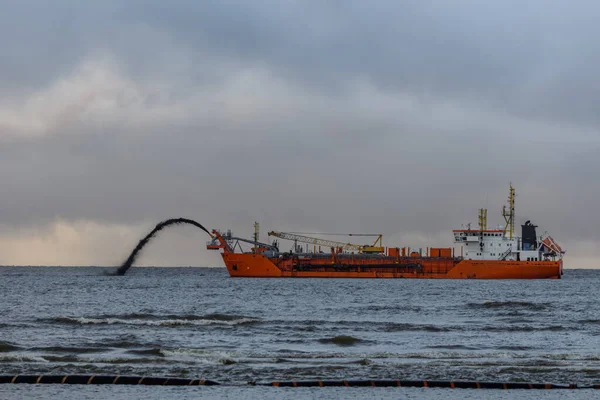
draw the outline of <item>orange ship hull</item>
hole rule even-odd
[[[402,278],[425,279],[560,279],[562,272],[562,260],[554,261],[512,261],[490,260],[467,260],[459,258],[417,257],[388,258],[382,259],[375,265],[358,257],[354,258],[348,258],[341,263],[331,258],[326,258],[302,260],[297,257],[271,259],[262,254],[248,253],[232,253],[226,252],[221,254],[231,277],[279,278],[284,277],[311,278]]]

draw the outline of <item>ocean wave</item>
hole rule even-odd
[[[81,361],[77,356],[69,355],[58,356],[54,355],[44,355],[42,358],[49,362],[64,363],[77,363]]]
[[[166,357],[176,358],[179,360],[191,360],[211,365],[229,365],[237,363],[241,361],[241,356],[239,353],[216,350],[209,350],[190,348],[179,348],[175,349],[163,349],[159,351]]]
[[[155,346],[159,346],[161,343],[155,343],[141,342],[137,336],[132,334],[125,334],[115,337],[103,338],[93,344],[97,347],[103,347],[122,348],[127,349],[145,347]]]
[[[525,351],[534,349],[534,347],[529,346],[509,345],[507,346],[501,346],[495,347],[500,350],[517,351]]]
[[[85,359],[82,358],[78,361],[82,363],[105,364],[123,364],[127,365],[144,364],[184,364],[187,362],[183,361],[168,360],[153,358],[133,358],[118,356],[107,356],[95,358]]]
[[[332,337],[326,338],[322,338],[318,340],[320,343],[327,344],[334,344],[340,346],[352,346],[362,341],[361,339],[352,336],[346,335],[339,335]]]
[[[359,310],[362,310],[372,312],[392,312],[396,313],[407,312],[421,312],[423,309],[423,307],[414,305],[378,305],[373,304],[369,305],[360,305],[352,308]]]
[[[386,332],[416,331],[435,332],[446,332],[460,330],[465,330],[462,327],[433,325],[423,324],[397,323],[385,323],[382,329]]]
[[[75,353],[79,354],[92,353],[96,353],[105,351],[105,348],[91,347],[74,347],[52,346],[46,347],[34,347],[27,349],[29,350],[46,352],[57,353]]]
[[[600,324],[600,319],[583,319],[585,320],[581,320],[577,321],[577,323],[582,324]]]
[[[462,331],[466,328],[459,326],[404,323],[398,323],[383,321],[361,320],[321,320],[307,319],[305,320],[272,320],[268,321],[272,327],[288,330],[302,331],[306,331],[310,332],[319,330],[323,330],[329,327],[341,328],[340,327],[351,329],[357,331],[374,330],[381,330],[385,332],[418,331],[436,332],[457,331]]]
[[[41,355],[40,358],[47,362],[60,363],[66,363],[74,365],[86,365],[91,364],[95,365],[102,364],[120,364],[129,365],[152,364],[186,364],[186,361],[176,360],[166,360],[161,358],[151,357],[128,357],[120,355],[99,355],[92,357],[84,357],[76,355],[63,355],[59,356],[55,355]]]
[[[535,311],[539,311],[548,308],[548,304],[537,303],[524,301],[486,301],[482,303],[468,303],[467,306],[468,308],[477,309],[523,309]]]
[[[260,319],[251,317],[216,314],[210,314],[205,316],[187,315],[176,315],[162,316],[143,314],[125,314],[127,315],[94,317],[58,317],[45,320],[53,323],[79,325],[132,325],[155,326],[201,326],[218,325],[231,326],[257,323],[261,321]]]
[[[10,352],[21,349],[20,348],[20,347],[9,342],[4,341],[0,341],[0,353],[9,352]]]
[[[0,354],[0,362],[49,362],[40,355],[33,354],[17,353],[12,353],[8,354]]]
[[[464,353],[436,351],[403,353],[389,352],[367,353],[362,352],[358,353],[326,352],[315,353],[309,352],[285,351],[281,351],[283,359],[290,360],[304,359],[311,360],[347,359],[359,360],[363,359],[376,360],[380,359],[384,360],[393,359],[440,359],[482,358],[487,355],[475,353]],[[247,357],[254,359],[272,357],[272,355],[251,354]]]
[[[575,330],[575,327],[566,327],[561,325],[541,326],[535,326],[525,325],[513,326],[507,325],[509,326],[486,326],[481,328],[482,331],[493,332],[533,332],[540,331],[538,332],[547,331],[556,331]]]
[[[549,354],[541,355],[540,357],[545,359],[556,360],[584,361],[600,361],[600,354],[588,354],[566,353],[557,353],[555,354]]]
[[[455,344],[457,345],[435,345],[427,346],[427,348],[436,349],[457,350],[478,350],[481,348],[471,346],[461,345]]]
[[[135,349],[127,350],[127,353],[131,354],[140,355],[148,355],[153,356],[164,357],[164,355],[163,351],[159,348],[153,348],[149,349]]]

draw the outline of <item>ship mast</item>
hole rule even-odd
[[[255,231],[254,234],[254,250],[255,254],[258,250],[259,234],[259,223],[255,221],[254,226]]]
[[[479,211],[479,228],[480,232],[483,232],[485,230],[487,230],[487,209],[481,208]]]
[[[515,189],[513,188],[511,182],[510,189],[508,201],[508,211],[506,205],[503,206],[502,214],[505,220],[506,224],[504,228],[504,234],[506,235],[507,228],[509,231],[509,239],[513,240],[514,230],[515,208]]]

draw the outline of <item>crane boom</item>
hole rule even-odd
[[[275,236],[284,239],[326,247],[341,248],[348,250],[352,250],[369,253],[383,253],[384,249],[381,243],[382,235],[379,235],[373,246],[348,243],[312,237],[286,232],[271,231],[267,234],[270,236]],[[380,246],[376,246],[377,242],[379,242]]]

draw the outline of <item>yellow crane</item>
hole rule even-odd
[[[346,250],[352,250],[364,253],[384,253],[385,250],[382,244],[382,234],[320,234],[323,235],[336,235],[359,236],[372,236],[377,238],[372,245],[362,245],[342,242],[306,236],[306,233],[302,234],[287,232],[270,231],[267,235],[277,237],[282,239],[291,240],[297,242],[306,243],[320,246],[338,248],[342,248]]]

